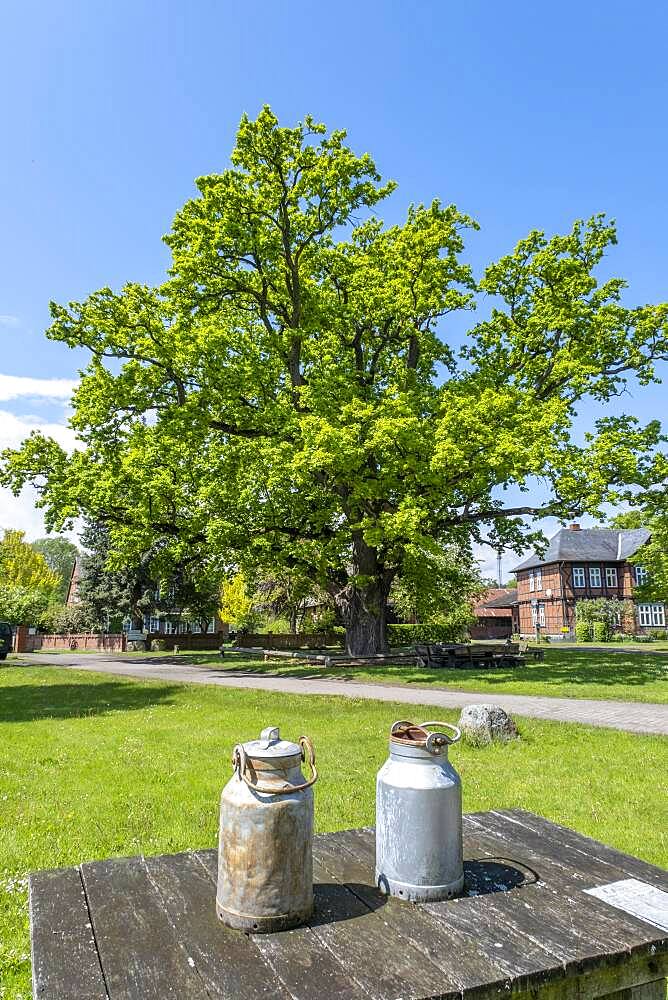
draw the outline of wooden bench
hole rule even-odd
[[[464,816],[466,892],[461,899],[416,906],[382,896],[374,885],[374,834],[369,828],[317,836],[314,843],[315,913],[307,926],[279,934],[249,936],[223,927],[215,916],[216,852],[210,849],[167,856],[126,858],[86,863],[74,868],[35,873],[30,879],[30,911],[35,999],[50,1000],[288,1000],[443,998],[450,1000],[499,1000],[510,997],[526,1000],[581,1000],[614,996],[616,1000],[664,1000],[668,967],[668,915],[660,916],[668,882],[665,871],[524,811],[510,810]],[[624,886],[636,889],[626,910],[597,896],[620,894]],[[642,904],[643,893],[654,893],[658,901],[649,916]]]

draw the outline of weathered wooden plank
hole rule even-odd
[[[83,864],[81,870],[102,967],[111,1000],[139,1000],[175,998],[193,1000],[209,1000],[203,981],[176,934],[149,877],[143,858],[129,858]]]
[[[330,952],[322,947],[321,943],[308,926],[276,934],[253,935],[252,940],[259,953],[296,1000],[308,1000],[315,997],[329,998],[338,996],[344,1000],[355,1000],[368,995],[359,984],[350,978],[337,958]],[[217,853],[213,851],[200,851],[195,854],[205,869],[214,886],[217,879]],[[316,885],[316,909],[320,907],[319,890]]]
[[[503,932],[504,954],[507,948],[521,949],[523,940],[536,942],[559,960],[566,974],[571,975],[612,962],[619,962],[632,953],[650,953],[655,947],[660,933],[648,925],[624,914],[620,914],[564,884],[561,869],[551,866],[549,881],[485,895],[478,905],[484,919],[468,923],[471,935],[480,934],[488,922]],[[476,836],[474,825],[465,818],[465,852],[485,853],[488,847],[498,855],[499,839]],[[359,837],[355,831],[347,831],[339,842],[345,847],[352,847],[372,865],[373,849],[368,836]],[[454,902],[433,904],[446,915],[450,911],[468,919],[467,910],[454,910]],[[518,965],[509,971],[518,972]]]
[[[29,877],[29,902],[33,980],[33,997],[43,1000],[107,1000],[108,996],[99,960],[80,873],[76,868],[36,872]]]
[[[348,974],[372,997],[382,1000],[396,1000],[407,997],[456,999],[460,995],[457,989],[449,990],[442,972],[419,951],[385,922],[379,911],[373,911],[357,896],[331,876],[324,867],[314,860],[314,880],[317,886],[318,906],[310,925],[318,940],[341,961]]]
[[[530,851],[536,859],[543,859],[544,863],[558,865],[565,870],[578,873],[591,883],[587,887],[621,878],[620,870],[610,863],[592,855],[588,855],[564,842],[556,843],[549,839],[546,833],[536,831],[518,821],[515,817],[499,812],[493,811],[485,814],[473,814],[472,819],[479,821],[484,831],[508,844],[511,850],[517,851],[524,850]]]
[[[189,964],[195,968],[204,985],[209,996],[218,1000],[252,1000],[265,997],[290,998],[290,994],[274,975],[251,940],[244,934],[223,926],[215,912],[215,885],[194,853],[182,853],[177,855],[146,858],[145,863],[149,878],[156,892]]]
[[[549,883],[554,881],[574,887],[586,888],[590,886],[590,877],[574,870],[572,866],[537,851],[514,836],[514,830],[499,823],[496,829],[492,829],[485,818],[488,814],[468,814],[463,817],[464,845],[464,855],[470,862],[472,858],[495,859],[525,871],[527,875],[525,885],[537,881]]]
[[[442,990],[490,994],[506,992],[510,987],[510,979],[505,971],[481,952],[476,941],[455,932],[444,930],[440,923],[414,906],[382,895],[374,884],[373,855],[365,842],[361,847],[356,841],[355,831],[345,831],[332,836],[314,847],[314,855],[333,877],[345,884],[371,908],[377,911],[382,920],[442,971],[443,975]]]
[[[507,839],[480,833],[476,828],[478,821],[475,817],[467,816],[464,823],[465,829],[475,830],[475,843],[484,850],[499,850],[513,857],[521,855],[521,863],[534,866],[540,878],[540,884],[547,892],[542,898],[541,908],[549,924],[557,926],[566,900],[568,908],[564,916],[566,925],[580,936],[579,925],[585,933],[579,938],[577,951],[570,960],[578,965],[601,952],[601,962],[606,955],[615,956],[625,951],[631,954],[652,954],[666,946],[666,935],[653,925],[633,915],[612,907],[582,891],[591,884],[591,877],[571,870],[568,866],[540,856],[524,845],[516,846],[512,839],[515,831],[510,826]],[[524,889],[517,892],[524,896]]]
[[[482,960],[495,967],[516,988],[528,988],[531,984],[537,986],[549,980],[561,978],[565,973],[562,961],[538,940],[529,937],[507,920],[501,921],[498,916],[487,919],[487,903],[489,895],[420,905],[417,910],[429,915],[437,924],[440,933],[445,939],[456,942],[453,952],[461,961],[460,975],[464,992],[479,990],[481,985],[474,978],[469,982],[465,981],[471,963],[470,954],[471,947],[478,953],[476,972]],[[356,831],[350,831],[346,844],[371,864],[373,860],[373,849],[368,836],[359,837]],[[394,900],[394,905],[403,909],[405,904]]]
[[[503,815],[546,838],[554,850],[563,844],[588,857],[593,857],[607,863],[626,874],[657,886],[668,892],[668,871],[620,851],[568,828],[552,822],[540,816],[521,810],[499,810],[498,814]]]

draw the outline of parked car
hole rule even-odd
[[[0,661],[5,660],[12,648],[12,628],[8,623],[0,621]]]

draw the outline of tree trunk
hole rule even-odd
[[[367,656],[387,651],[387,606],[390,587],[396,571],[387,569],[379,560],[377,550],[367,545],[360,535],[356,533],[353,543],[353,562],[351,576],[357,578],[335,593],[335,602],[346,628],[346,652],[353,656]]]

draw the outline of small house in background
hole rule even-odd
[[[485,592],[474,606],[473,613],[476,619],[476,623],[470,627],[469,631],[472,639],[506,639],[519,630],[517,616],[517,588],[492,588]]]
[[[639,634],[666,627],[666,606],[662,603],[638,602],[634,596],[635,587],[647,581],[647,572],[641,565],[629,563],[629,558],[637,554],[650,537],[648,529],[612,529],[600,528],[582,529],[578,523],[556,532],[543,555],[533,554],[517,566],[518,631],[523,637],[535,634],[537,624],[542,634],[552,637],[569,638],[574,636],[576,603],[580,600],[598,598],[614,598],[633,602],[633,613],[616,624],[620,632]]]

